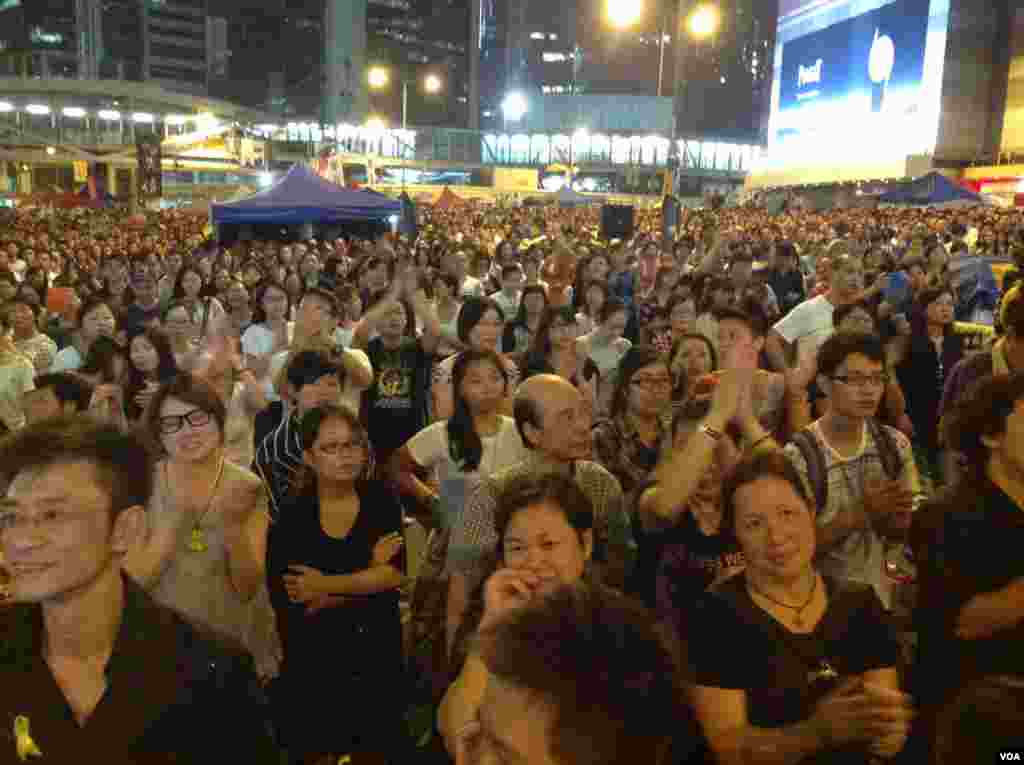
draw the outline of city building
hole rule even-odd
[[[771,64],[778,3],[758,0],[717,0],[718,16],[716,28],[703,38],[691,23],[692,14],[701,6],[697,0],[680,0],[676,28],[675,86],[677,129],[679,136],[716,136],[722,139],[763,143],[766,136],[772,72]]]
[[[475,0],[473,10],[476,21],[473,28],[475,53],[479,62],[479,124],[482,129],[496,129],[504,124],[502,105],[509,93],[520,93],[524,96],[566,94],[576,90],[581,54],[578,37],[580,18],[580,4],[575,0],[554,3],[547,0]]]

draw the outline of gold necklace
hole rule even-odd
[[[207,506],[201,515],[196,516],[193,522],[187,547],[190,552],[199,553],[209,550],[201,524],[212,508],[217,494],[223,473],[225,460],[222,454],[219,462],[217,475],[213,484]],[[167,464],[165,462],[165,481],[168,474]]]
[[[753,592],[772,603],[783,608],[794,611],[793,624],[800,630],[804,625],[802,615],[812,601],[816,592],[818,577],[812,570],[813,581],[811,590],[806,600],[801,605],[791,605],[776,599],[758,588],[746,576],[746,583],[748,588]]]

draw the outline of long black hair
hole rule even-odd
[[[470,472],[478,469],[482,456],[483,447],[481,439],[475,428],[472,415],[468,405],[461,393],[461,386],[471,364],[480,361],[487,361],[497,369],[507,390],[508,375],[500,356],[494,351],[467,350],[459,355],[453,364],[452,379],[454,410],[447,423],[447,428],[449,443],[449,453],[453,461],[460,466],[463,471]]]
[[[129,419],[134,421],[142,415],[142,409],[135,401],[135,396],[144,389],[147,381],[143,373],[137,369],[131,359],[131,347],[136,338],[142,337],[148,341],[156,351],[159,360],[155,375],[158,383],[163,384],[174,378],[178,371],[170,339],[161,329],[144,329],[131,334],[125,347],[126,364],[125,401],[125,409]]]

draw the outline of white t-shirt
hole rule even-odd
[[[806,346],[815,351],[834,333],[833,320],[834,306],[823,294],[802,302],[774,325],[774,329],[790,344],[796,342],[800,351]]]
[[[485,291],[482,282],[477,278],[470,276],[466,276],[461,287],[460,293],[463,298],[476,297],[485,297]]]
[[[417,464],[436,473],[439,480],[443,480],[453,473],[465,473],[452,460],[450,454],[447,421],[435,423],[418,432],[406,444],[411,455]],[[478,469],[472,472],[484,477],[522,461],[526,456],[526,450],[512,417],[501,416],[499,430],[494,436],[482,437],[482,454]]]
[[[482,479],[498,471],[518,463],[525,459],[527,453],[512,418],[502,416],[498,432],[493,436],[481,438],[482,451],[479,465],[476,471],[465,472],[451,457],[449,450],[450,445],[446,421],[437,422],[420,431],[408,441],[406,445],[414,461],[434,474],[440,487],[441,507],[441,517],[437,519],[446,529],[451,529],[459,520],[467,499]]]
[[[73,345],[69,345],[56,354],[50,368],[50,373],[55,373],[78,370],[84,362],[83,358],[76,347]]]
[[[268,355],[276,350],[274,332],[264,324],[253,324],[246,330],[241,339],[242,351],[247,355],[255,357]],[[288,344],[292,342],[294,331],[294,324],[290,321],[287,325],[287,332]]]

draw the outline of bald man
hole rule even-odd
[[[449,654],[469,600],[469,594],[480,580],[489,573],[487,563],[495,551],[498,541],[495,525],[496,498],[506,484],[514,479],[553,472],[570,473],[593,506],[595,519],[594,534],[594,559],[605,583],[615,587],[623,587],[634,552],[630,521],[618,480],[599,464],[589,460],[591,453],[591,414],[584,397],[573,385],[560,376],[544,374],[530,377],[518,387],[514,400],[513,416],[529,456],[521,462],[485,478],[468,499],[462,516],[454,521],[446,566],[450,581],[447,614],[447,633]]]

